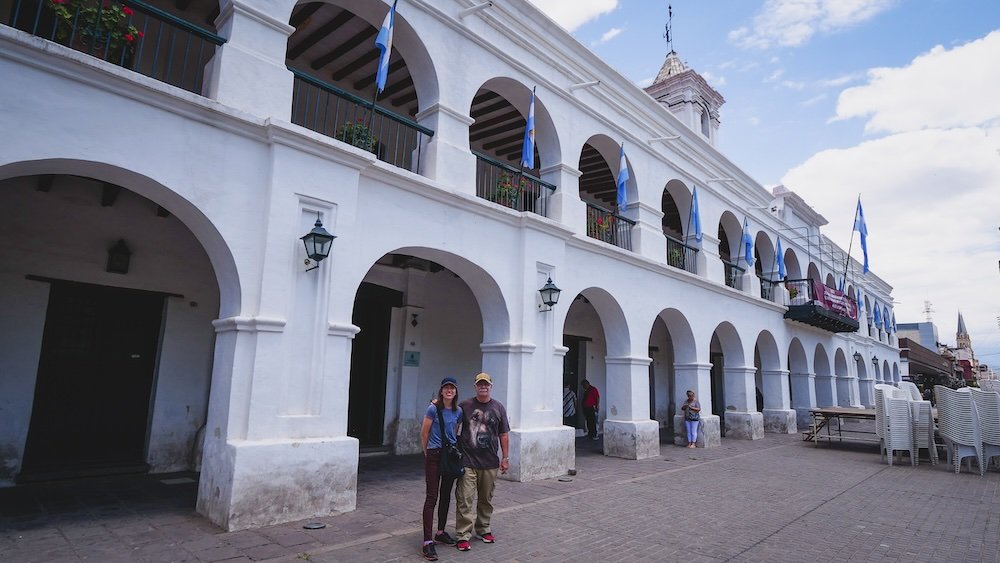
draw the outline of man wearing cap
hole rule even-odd
[[[464,457],[466,470],[459,482],[456,494],[456,514],[457,550],[466,551],[471,549],[470,541],[473,529],[484,543],[495,543],[495,538],[491,531],[490,522],[493,511],[492,501],[498,470],[505,474],[509,468],[509,422],[505,407],[498,401],[491,398],[492,380],[490,374],[480,373],[475,378],[476,396],[460,403],[462,414],[461,444],[465,453]],[[502,457],[496,453],[499,445]],[[478,501],[473,505],[474,496]]]

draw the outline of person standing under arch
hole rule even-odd
[[[585,378],[581,383],[584,390],[582,402],[583,411],[587,426],[588,436],[591,440],[598,440],[597,420],[597,416],[599,409],[600,395],[596,387],[590,384],[590,382]]]
[[[439,464],[444,442],[457,443],[456,430],[462,421],[462,408],[458,406],[457,383],[455,378],[445,377],[441,382],[437,399],[428,406],[421,428],[421,441],[425,459],[425,476],[426,492],[422,515],[423,531],[422,557],[433,562],[438,559],[434,541],[452,546],[456,541],[445,531],[450,504],[451,492],[456,479],[439,474]],[[437,504],[438,526],[437,533],[432,535],[435,503]],[[442,417],[445,436],[441,436],[441,427],[438,423],[439,409]]]

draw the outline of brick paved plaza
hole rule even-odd
[[[498,483],[493,531],[499,541],[491,546],[474,540],[469,554],[440,545],[441,561],[882,561],[1000,561],[1000,473],[954,475],[942,465],[886,466],[873,446],[813,446],[803,443],[798,436],[767,435],[765,440],[750,442],[724,439],[721,448],[695,451],[663,444],[660,457],[636,462],[603,457],[599,442],[578,441],[577,473],[570,482],[553,479],[530,483]],[[420,459],[409,456],[362,458],[357,512],[320,519],[327,528],[308,532],[298,523],[226,534],[194,514],[195,486],[185,475],[165,485],[159,477],[105,479],[0,490],[0,561],[244,561],[277,559],[287,561],[418,561],[423,485]]]

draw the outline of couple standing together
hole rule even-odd
[[[423,542],[420,553],[428,560],[438,560],[434,542],[456,546],[459,551],[470,551],[473,528],[483,543],[494,543],[495,539],[491,531],[490,522],[493,511],[492,500],[498,473],[506,473],[509,468],[509,422],[504,405],[491,397],[492,379],[486,372],[475,376],[475,397],[459,403],[456,379],[449,377],[442,379],[436,400],[427,408],[421,430],[421,442],[425,457],[426,496],[423,508]],[[440,471],[440,460],[444,443],[459,444],[462,450],[465,470],[461,477],[455,478],[442,475]],[[456,481],[456,538],[452,538],[445,530],[449,508],[451,491]],[[436,504],[438,521],[436,534],[433,528],[434,509]],[[498,446],[502,453],[502,457],[497,454]]]

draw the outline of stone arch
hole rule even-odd
[[[730,262],[734,264],[741,261],[742,252],[740,247],[742,236],[742,224],[733,212],[729,211],[725,211],[721,216],[718,223],[719,253],[720,258],[725,262]]]
[[[859,387],[859,391],[860,395],[859,399],[862,405],[868,408],[874,405],[874,386],[873,378],[869,377],[867,366],[869,363],[861,352],[855,352],[855,364]]]
[[[787,364],[789,371],[795,373],[810,373],[809,364],[803,344],[797,337],[794,337],[789,344],[789,348]]]
[[[828,273],[825,280],[825,285],[830,288],[837,289],[837,284],[836,279],[832,273]]]
[[[616,207],[617,179],[619,170],[621,143],[605,134],[596,134],[587,139],[580,151],[579,169],[581,173],[579,184],[580,197],[584,201],[613,211]],[[629,178],[626,184],[626,198],[630,204],[638,201],[638,187],[636,183],[636,175],[631,161],[628,161]],[[626,145],[625,149],[627,157],[629,149]]]
[[[890,369],[890,365],[887,360],[883,360],[882,370],[883,380],[889,383],[895,384],[895,380],[893,379],[893,375]]]
[[[743,343],[738,331],[732,324],[727,321],[722,321],[713,332],[713,337],[716,338],[722,352],[725,356],[725,361],[727,366],[741,367],[746,365]]]
[[[766,231],[761,230],[757,232],[754,244],[754,251],[756,260],[755,267],[758,277],[767,279],[777,281],[777,271],[778,267],[776,261],[774,244]]]
[[[23,176],[48,175],[73,175],[87,177],[116,186],[120,186],[156,203],[177,217],[192,233],[202,245],[212,265],[218,283],[220,296],[219,317],[224,318],[238,315],[242,308],[242,286],[235,258],[229,244],[212,220],[180,191],[168,186],[153,178],[130,170],[102,162],[54,158],[11,163],[0,167],[0,181]]]
[[[818,282],[823,283],[823,281],[818,267],[814,262],[810,262],[808,266],[807,273],[807,279]]]
[[[892,364],[892,368],[893,378],[894,382],[899,383],[901,379],[899,368],[899,364],[895,362]]]
[[[796,253],[793,248],[788,248],[784,250],[784,256],[787,279],[802,279],[802,270]]]
[[[688,223],[692,201],[692,192],[684,182],[678,179],[672,179],[665,185],[661,199],[661,210],[663,214],[662,225],[664,233],[682,242],[686,242],[686,238],[692,234],[688,232],[691,227]]]
[[[470,104],[470,117],[476,121],[469,128],[470,148],[475,152],[484,154],[513,167],[519,167],[532,89],[520,82],[510,77],[493,77],[482,84]],[[560,162],[561,148],[557,129],[551,115],[544,102],[545,95],[536,93],[535,102],[535,168],[524,172],[537,176],[543,168]]]
[[[816,407],[814,378],[804,346],[798,337],[793,337],[788,346],[787,367],[789,371],[790,387],[790,406],[795,411],[797,426],[806,427],[810,422],[809,409]]]
[[[696,363],[699,358],[697,342],[695,338],[689,322],[684,314],[677,309],[669,308],[660,312],[657,316],[666,326],[671,338],[676,363]]]
[[[660,312],[653,321],[650,329],[649,348],[651,361],[650,408],[651,415],[661,426],[669,429],[673,427],[673,416],[677,414],[676,405],[682,402],[681,394],[687,389],[679,389],[677,385],[677,365],[683,370],[690,369],[690,364],[696,364],[698,360],[697,342],[687,319],[679,310],[671,308]]]

